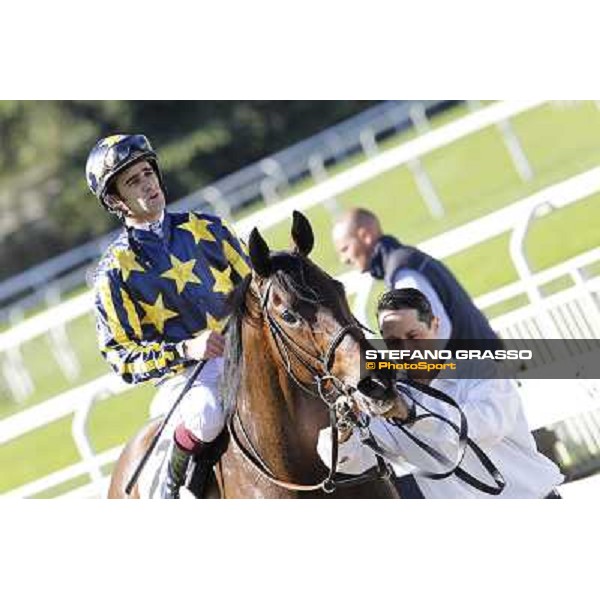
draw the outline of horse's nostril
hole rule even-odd
[[[364,395],[375,400],[384,400],[388,394],[387,386],[382,382],[370,376],[361,379],[357,386],[358,391]]]

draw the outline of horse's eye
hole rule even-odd
[[[298,323],[298,319],[290,310],[286,309],[284,310],[283,310],[281,314],[281,318],[287,323],[291,325],[294,325]]]

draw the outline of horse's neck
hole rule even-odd
[[[307,394],[270,360],[266,359],[264,353],[246,352],[238,402],[238,410],[245,429],[254,447],[269,466],[277,477],[290,477],[294,479],[313,479],[322,472],[323,465],[318,457],[316,447],[319,430],[328,425],[328,413],[318,399]],[[264,339],[258,345],[250,339],[244,339],[245,348],[264,348]],[[249,333],[249,337],[258,334],[254,331]]]

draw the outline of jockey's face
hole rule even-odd
[[[405,349],[410,350],[422,349],[423,345],[419,343],[425,340],[436,340],[439,327],[439,318],[433,317],[430,325],[419,319],[419,315],[417,310],[412,308],[405,309],[391,310],[384,310],[379,313],[378,318],[380,330],[383,338],[387,341],[392,342],[395,347],[400,346]]]
[[[364,227],[359,227],[352,229],[345,223],[339,223],[334,226],[332,234],[335,248],[341,262],[357,269],[362,272],[368,271],[370,265],[373,248],[377,240],[371,231]]]
[[[133,224],[151,222],[159,219],[165,207],[165,198],[158,178],[150,163],[145,160],[140,160],[116,176],[115,183],[117,194],[111,196],[111,200],[123,213],[127,221]]]

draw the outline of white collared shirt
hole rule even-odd
[[[164,209],[160,217],[157,221],[132,224],[129,226],[139,230],[150,231],[157,233],[162,238],[162,225],[164,220],[165,214]]]
[[[435,480],[415,475],[416,480],[425,498],[543,498],[564,479],[557,466],[538,451],[527,424],[516,385],[511,379],[436,379],[431,382],[431,387],[443,391],[455,400],[466,416],[469,437],[486,453],[505,479],[507,485],[498,497],[478,490],[453,475],[445,479]],[[380,418],[372,418],[370,428],[377,442],[390,454],[397,458],[391,463],[398,476],[420,469],[429,469],[439,472],[445,469],[426,454],[397,427]],[[410,427],[410,431],[452,460],[458,453],[458,436],[449,426],[436,419],[426,419]],[[358,474],[376,465],[374,451],[361,443],[356,430],[350,439],[339,447],[339,472]],[[414,389],[415,397],[432,410],[459,424],[457,410]],[[461,466],[468,473],[490,485],[495,483],[472,452],[468,448]],[[329,467],[331,452],[330,433],[328,429],[320,432],[317,452]]]

